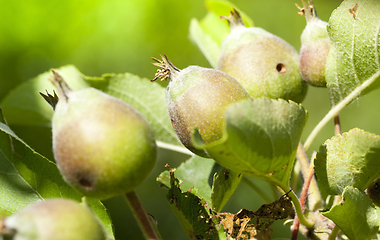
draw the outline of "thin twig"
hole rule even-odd
[[[292,180],[290,185],[292,189],[298,189],[298,181],[301,177],[301,169],[300,164],[297,160],[296,162],[293,169],[292,176]]]
[[[10,143],[10,145],[12,153],[13,153],[20,158],[22,158],[22,156],[15,151],[14,145],[13,138],[11,134],[8,134],[9,139]],[[3,122],[6,126],[10,127],[9,126],[5,117],[2,109],[0,107],[0,114],[2,117]]]
[[[300,166],[301,171],[303,176],[305,177],[309,170],[310,164],[309,165],[309,160],[303,147],[301,142],[299,142],[297,150],[296,157]]]
[[[159,148],[166,149],[174,151],[188,155],[193,156],[191,155],[195,155],[194,154],[186,148],[181,146],[178,146],[173,144],[169,144],[161,141],[156,141],[157,145]]]
[[[340,228],[336,225],[335,225],[331,233],[328,238],[328,240],[334,240],[336,239],[338,234],[340,230]]]
[[[333,118],[347,105],[358,96],[359,96],[361,92],[372,84],[380,75],[380,70],[370,77],[370,78],[363,82],[360,86],[355,89],[347,96],[330,110],[325,116],[316,126],[312,131],[305,142],[304,145],[305,150],[307,151],[313,141],[322,128]]]
[[[146,239],[153,240],[162,240],[162,239],[156,227],[149,216],[146,210],[138,196],[135,191],[132,191],[125,194],[126,199],[130,206],[135,218],[139,224],[140,228],[144,235]]]
[[[310,176],[311,177],[311,181],[308,187],[309,197],[308,201],[310,211],[315,211],[322,207],[323,205],[323,200],[317,184],[316,180],[314,176]],[[297,160],[301,167],[301,171],[304,178],[305,180],[309,177],[310,172],[310,168],[315,166],[310,166],[309,161],[309,160],[303,147],[301,143],[300,142],[297,151]],[[315,153],[314,155],[312,158],[315,158]]]
[[[300,197],[300,203],[302,211],[303,213],[306,207],[305,204],[307,199],[310,183],[312,182],[314,174],[314,158],[313,158],[310,165],[307,175],[306,174],[305,179]],[[299,221],[297,215],[295,218],[293,225],[292,236],[292,240],[296,240],[297,238],[299,227],[300,222]]]
[[[299,229],[300,222],[299,221],[298,217],[296,216],[293,223],[292,229],[292,233],[291,240],[297,240]]]
[[[290,187],[283,183],[279,181],[275,183],[285,192],[289,192],[288,195],[292,200],[295,210],[300,222],[300,224],[304,225],[305,227],[309,229],[313,229],[315,224],[315,222],[310,220],[304,217],[299,200],[295,193],[293,191],[289,191],[291,190]]]

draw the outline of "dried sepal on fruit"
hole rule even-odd
[[[326,27],[328,23],[319,19],[317,14],[316,9],[312,0],[308,0],[308,4],[306,4],[304,0],[302,0],[303,6],[302,8],[296,4],[300,11],[299,14],[305,16],[307,24],[301,35],[300,65],[300,69],[303,79],[311,85],[318,87],[326,87],[325,73],[326,61],[330,47],[330,41]]]
[[[238,11],[234,9],[230,13],[229,17],[222,16],[221,18],[227,20],[230,26],[230,33],[222,42],[218,64],[218,69],[229,74],[241,83],[247,90],[253,98],[263,97],[267,97],[276,99],[280,98],[300,102],[304,99],[307,91],[307,84],[302,80],[299,69],[299,56],[296,50],[289,44],[278,36],[274,35],[259,27],[246,27]]]
[[[47,90],[46,93],[46,94],[40,92],[40,94],[45,100],[46,101],[52,106],[53,110],[55,110],[55,106],[57,105],[59,99],[55,91],[53,91],[53,94],[55,95],[50,94]]]
[[[192,142],[192,135],[196,127],[199,132],[201,137],[205,143],[210,143],[221,140],[225,126],[225,114],[227,107],[231,104],[242,100],[251,98],[249,94],[241,84],[232,77],[222,71],[196,66],[190,66],[181,70],[174,66],[167,57],[166,55],[160,55],[163,60],[153,59],[157,62],[153,65],[160,67],[157,72],[153,81],[159,78],[163,80],[168,79],[170,80],[166,90],[166,100],[168,113],[175,131],[182,144],[195,154],[205,157],[209,157],[205,150],[195,148]]]

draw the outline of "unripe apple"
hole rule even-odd
[[[238,12],[234,9],[229,17],[221,17],[228,20],[231,32],[222,42],[218,64],[218,69],[229,74],[241,83],[247,90],[253,98],[265,97],[277,99],[279,98],[301,102],[305,97],[307,90],[307,84],[302,80],[299,68],[299,56],[296,50],[284,40],[279,37],[272,34],[261,28],[255,27],[246,27],[243,22]]]
[[[32,204],[21,211],[4,219],[4,225],[0,235],[7,237],[6,239],[19,240],[102,240],[106,239],[104,228],[94,214],[89,208],[71,200],[65,199],[51,199]]]
[[[195,148],[191,139],[194,129],[197,128],[205,144],[209,144],[222,138],[223,133],[225,126],[225,113],[228,106],[235,102],[246,99],[250,99],[250,95],[239,82],[227,74],[218,70],[194,66],[190,66],[182,70],[174,66],[164,54],[161,61],[157,59],[153,58],[158,63],[153,63],[162,69],[159,69],[154,80],[160,77],[163,79],[169,78],[170,81],[166,90],[166,99],[168,112],[175,131],[178,137],[185,147],[196,154],[205,157],[209,157],[207,153],[203,150]]]
[[[302,8],[297,5],[300,10],[300,14],[305,16],[307,24],[301,35],[300,65],[300,69],[303,79],[311,85],[318,87],[326,87],[325,72],[326,61],[330,47],[330,41],[326,27],[328,23],[318,18],[316,10],[313,1],[309,0],[309,6],[302,0],[303,5],[304,7]]]
[[[58,167],[65,180],[72,186],[86,196],[94,197],[100,199],[105,199],[116,195],[120,195],[133,190],[143,181],[153,168],[156,157],[156,145],[153,133],[149,125],[143,116],[131,106],[118,99],[93,88],[88,88],[73,92],[56,72],[53,82],[58,88],[61,96],[56,106],[52,121],[53,143],[54,156]]]

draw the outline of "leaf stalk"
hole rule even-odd
[[[125,194],[126,199],[131,208],[135,218],[137,221],[146,239],[155,240],[162,240],[162,238],[160,235],[156,226],[153,222],[151,218],[148,214],[143,204],[135,191],[132,191]]]
[[[331,233],[328,238],[328,240],[335,240],[337,237],[340,230],[340,228],[336,225],[335,225]]]
[[[286,192],[289,192],[288,196],[291,197],[296,213],[299,220],[300,224],[304,225],[305,227],[309,229],[313,229],[315,224],[315,223],[305,218],[304,214],[303,216],[303,211],[301,207],[300,202],[298,198],[293,191],[289,191],[292,190],[287,186],[281,183],[279,186],[279,187]]]
[[[360,95],[360,93],[368,87],[380,77],[380,70],[377,72],[355,89],[339,103],[331,108],[331,109],[325,116],[316,126],[312,131],[308,137],[304,144],[304,148],[306,152],[310,146],[315,138],[324,126],[332,119],[347,105],[353,100]]]

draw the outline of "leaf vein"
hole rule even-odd
[[[350,55],[350,59],[352,67],[352,69],[354,76],[355,81],[357,86],[360,86],[361,84],[360,80],[359,80],[357,71],[356,66],[354,59],[355,59],[355,55],[356,37],[357,23],[355,19],[354,21],[352,35],[352,42]]]
[[[6,174],[11,176],[13,175],[15,176],[19,176],[20,179],[28,186],[29,186],[32,191],[33,192],[41,199],[43,199],[41,195],[24,179],[21,175],[17,169],[14,165],[13,163],[7,156],[4,152],[4,151],[1,150],[0,152],[3,158],[3,159],[7,160],[14,170],[15,172],[15,174],[10,175],[11,174]]]

